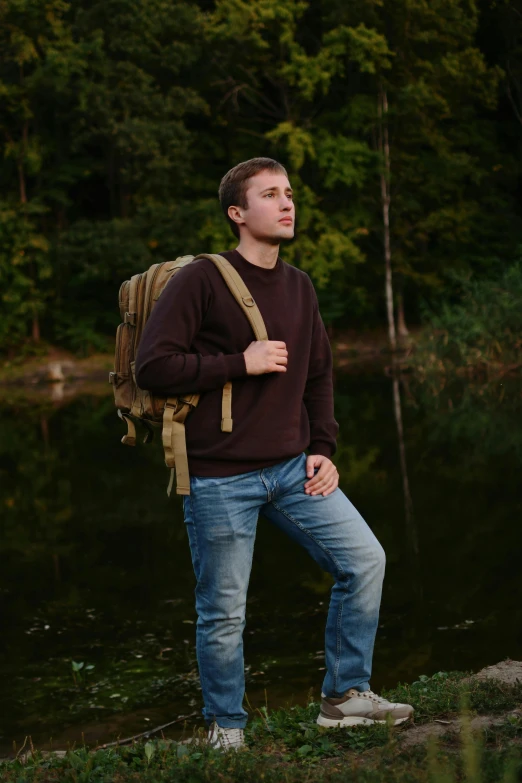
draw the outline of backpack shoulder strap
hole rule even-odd
[[[206,258],[212,261],[219,270],[232,294],[246,315],[251,325],[257,340],[268,340],[267,330],[260,312],[246,285],[237,271],[224,257],[217,254],[200,254],[193,259]]]
[[[162,436],[167,466],[176,471],[176,494],[190,495],[190,482],[186,446],[184,421],[191,408],[196,406],[200,395],[194,393],[188,400],[186,394],[178,398],[168,398],[164,411]],[[241,277],[232,265],[222,256],[215,254],[201,254],[195,257],[187,255],[178,259],[169,267],[168,272],[200,258],[206,258],[212,261],[219,270],[232,294],[249,320],[257,340],[269,340],[265,324],[258,307]],[[231,405],[232,403],[232,383],[228,382],[223,386],[222,401],[222,412],[221,431],[231,433],[233,426]],[[173,487],[174,471],[172,470],[167,492],[169,496]]]
[[[138,301],[138,292],[139,284],[143,274],[136,274],[131,277],[128,290],[128,310],[124,315],[124,323],[129,323],[134,326],[136,325]]]

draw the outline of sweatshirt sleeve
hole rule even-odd
[[[144,328],[136,358],[136,380],[139,387],[161,396],[209,391],[221,387],[231,379],[247,375],[244,353],[209,355],[205,356],[191,351],[191,345],[212,302],[213,295],[209,278],[200,263],[186,265],[170,279],[158,300]]]
[[[337,435],[340,427],[334,417],[334,400],[332,371],[333,367],[332,351],[327,333],[319,311],[317,297],[314,288],[313,293],[313,326],[312,341],[307,380],[303,399],[307,410],[310,424],[310,441],[309,450],[310,454],[319,454],[331,458],[337,450]]]

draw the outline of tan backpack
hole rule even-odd
[[[216,265],[234,297],[250,322],[256,340],[268,340],[266,328],[260,311],[238,272],[225,258],[219,255],[202,254],[197,256],[182,256],[173,261],[154,264],[144,273],[135,275],[121,285],[119,293],[119,308],[123,322],[117,327],[114,371],[109,374],[119,417],[127,423],[127,434],[122,437],[122,443],[131,446],[136,444],[136,421],[140,420],[146,429],[144,444],[153,439],[153,427],[162,426],[162,438],[165,454],[165,463],[171,470],[170,480],[167,492],[170,497],[174,478],[176,473],[176,494],[190,495],[190,487],[184,422],[189,412],[197,406],[200,396],[197,392],[170,397],[157,397],[138,387],[135,378],[135,360],[143,329],[157,300],[168,282],[183,267],[199,258],[207,258]],[[221,432],[231,432],[233,425],[231,406],[232,402],[232,383],[228,382],[223,386]]]

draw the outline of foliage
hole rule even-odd
[[[415,351],[414,365],[422,375],[432,370],[447,371],[460,367],[467,368],[474,372],[482,371],[488,374],[506,370],[510,365],[519,366],[522,346],[522,262],[519,261],[511,266],[499,270],[496,277],[483,279],[475,277],[456,278],[461,292],[460,301],[456,303],[441,302],[438,311],[431,310],[428,315],[430,327]]]
[[[516,709],[522,696],[522,683],[511,689],[493,680],[470,680],[472,673],[452,672],[437,672],[431,676],[421,675],[418,680],[410,685],[400,685],[384,694],[390,700],[413,704],[415,708],[415,723],[422,723],[457,712],[464,699],[471,709],[479,713],[498,713]]]
[[[452,286],[449,273],[455,266],[465,275],[487,276],[492,256],[512,257],[522,232],[516,202],[520,170],[518,98],[522,56],[516,33],[521,19],[503,3],[480,6],[459,0],[402,0],[392,6],[367,0],[355,2],[292,0],[282,5],[272,0],[217,0],[212,6],[202,0],[116,0],[68,3],[63,0],[6,0],[0,4],[0,186],[0,274],[2,310],[0,350],[14,355],[25,341],[44,338],[83,353],[105,349],[117,319],[116,295],[120,281],[151,263],[189,252],[225,250],[233,241],[215,197],[222,174],[240,160],[260,154],[277,156],[287,165],[296,193],[299,220],[296,240],[283,251],[285,259],[306,271],[316,284],[325,322],[348,326],[377,323],[382,317],[382,216],[377,95],[387,92],[391,166],[391,231],[393,272],[411,318],[417,318],[420,300]]]

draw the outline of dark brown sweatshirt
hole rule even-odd
[[[250,263],[236,251],[221,253],[240,274],[262,314],[270,340],[285,341],[288,354],[287,371],[247,376],[244,352],[255,338],[247,318],[231,294],[219,271],[209,259],[201,259],[182,268],[166,286],[144,329],[136,361],[137,384],[161,396],[195,392],[202,393],[198,404],[185,421],[189,473],[198,476],[229,476],[268,467],[298,455],[305,450],[330,457],[335,453],[339,426],[334,417],[331,347],[320,314],[313,284],[306,273],[278,258],[274,269],[266,269]],[[227,381],[232,381],[232,433],[221,432],[222,388]]]

